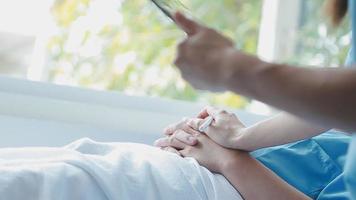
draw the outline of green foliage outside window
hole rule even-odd
[[[244,107],[248,101],[242,97],[231,93],[213,94],[195,90],[181,78],[178,71],[172,64],[177,43],[184,38],[184,34],[148,0],[101,1],[97,0],[59,0],[54,4],[52,12],[58,29],[48,43],[49,52],[47,65],[51,66],[49,70],[49,80],[53,82],[103,89],[120,91],[130,95],[142,95],[157,96],[190,101],[202,101],[207,103],[225,105],[237,108]],[[236,41],[237,47],[251,53],[256,52],[262,1],[256,0],[247,1],[237,0],[199,0],[189,1],[182,1],[201,23],[216,28]],[[100,23],[93,22],[91,26],[86,19],[100,2],[111,2],[111,7],[117,15],[117,19],[108,19]],[[85,52],[90,48],[97,52]],[[79,24],[85,24],[82,29]]]
[[[351,36],[350,21],[348,15],[339,26],[335,27],[331,26],[328,18],[323,7],[325,0],[303,0],[304,5],[302,9],[300,28],[299,32],[296,34],[297,46],[294,55],[287,59],[288,62],[303,65],[310,65],[324,67],[334,67],[343,65],[347,55],[350,45]]]
[[[142,95],[155,96],[192,101],[202,101],[206,103],[224,105],[238,108],[242,108],[248,105],[248,100],[232,93],[214,94],[195,90],[181,78],[178,71],[172,64],[174,57],[177,43],[184,38],[184,34],[148,0],[56,0],[52,10],[53,16],[57,29],[48,42],[48,51],[49,81],[58,83],[67,84],[99,89],[120,91],[129,95]],[[328,24],[322,9],[324,0],[303,0],[304,4],[302,16],[300,20],[300,29],[296,36],[297,43],[295,54],[285,60],[287,62],[302,65],[339,66],[344,62],[350,41],[349,26],[349,21],[345,20],[339,28],[331,28]],[[183,4],[188,8],[201,23],[217,29],[234,40],[238,48],[251,53],[256,53],[261,11],[263,0],[182,0]]]

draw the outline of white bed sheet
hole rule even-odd
[[[108,199],[112,200],[121,199],[139,200],[144,199],[168,199],[172,200],[191,199],[242,199],[238,193],[223,176],[212,173],[200,165],[192,158],[182,158],[178,156],[147,145],[130,143],[100,143],[87,139],[81,139],[62,148],[8,148],[0,149],[0,200],[46,200],[69,199],[94,200]]]

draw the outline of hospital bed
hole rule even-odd
[[[10,78],[6,77],[0,77],[0,125],[1,129],[0,150],[0,200],[5,199],[23,200],[74,199],[102,200],[107,199],[170,199],[174,200],[183,199],[206,199],[210,200],[225,199],[242,199],[238,193],[224,177],[218,174],[214,174],[201,166],[192,158],[182,158],[178,156],[143,144],[152,144],[154,140],[161,136],[162,129],[169,124],[175,122],[185,116],[194,116],[204,105],[193,103],[149,97],[136,97],[128,96],[115,92],[99,91]],[[235,110],[245,124],[251,124],[265,117]],[[3,147],[29,147],[27,148],[1,148]],[[61,148],[52,147],[65,146]]]
[[[87,137],[94,140],[106,142],[115,141],[135,142],[148,144],[152,144],[155,139],[161,136],[162,130],[166,125],[181,119],[183,116],[193,116],[205,106],[202,104],[148,97],[137,97],[127,96],[117,92],[99,91],[73,87],[64,86],[5,77],[0,77],[0,122],[1,132],[0,147],[39,146],[62,146],[80,138]],[[257,115],[238,110],[234,111],[247,126],[266,117]]]

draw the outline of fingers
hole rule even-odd
[[[182,130],[178,130],[180,131],[177,131],[174,135],[176,139],[188,145],[195,145],[197,143],[197,139],[193,135]]]
[[[204,119],[205,118],[209,116],[211,116],[215,119],[217,116],[217,115],[226,113],[228,112],[222,109],[217,108],[210,106],[205,107],[200,113],[199,113],[197,117],[200,118]]]
[[[155,140],[153,145],[157,147],[163,147],[161,148],[169,146],[168,143],[169,145],[168,138],[169,137],[163,137],[165,138],[160,138],[156,140]]]
[[[174,61],[174,64],[180,69],[182,73],[185,72],[192,70],[187,66],[186,62],[186,58],[191,54],[189,54],[190,50],[188,47],[188,41],[190,41],[186,39],[178,44],[177,51],[177,55],[178,55]]]
[[[181,156],[184,157],[193,157],[197,159],[198,161],[198,157],[197,151],[202,150],[202,144],[204,144],[206,145],[212,142],[211,139],[209,139],[207,135],[203,134],[200,134],[200,135],[196,137],[200,139],[199,140],[200,142],[193,146],[186,146],[184,149],[180,150],[179,151]]]
[[[161,138],[155,141],[154,145],[158,147],[172,147],[178,149],[185,149],[183,148],[187,145],[185,144],[174,137],[170,136],[171,137]]]
[[[205,107],[199,114],[198,117],[204,119],[209,116],[213,117],[213,121],[210,126],[206,129],[205,133],[210,136],[210,134],[216,132],[223,127],[225,127],[232,123],[232,124],[236,125],[239,124],[243,126],[243,124],[242,124],[234,113],[227,112],[226,110],[221,109],[208,106],[209,107]]]
[[[229,113],[225,110],[209,106],[207,107],[206,108],[206,112],[215,119],[218,115],[222,114],[226,114]]]
[[[192,128],[195,130],[199,130],[199,127],[202,126],[200,125],[204,123],[204,120],[203,119],[196,118],[188,120],[187,124]]]
[[[180,28],[190,36],[196,34],[202,27],[201,25],[194,21],[185,17],[182,13],[178,12],[174,15],[175,21]]]
[[[166,135],[172,135],[177,128],[178,128],[178,124],[172,124],[168,126],[163,130],[163,133]]]
[[[219,132],[220,128],[212,125],[212,126],[207,127],[204,132],[205,134],[211,138],[215,138],[214,136]]]
[[[209,114],[207,112],[207,107],[204,107],[202,111],[201,110],[197,116],[197,118],[199,118],[203,119],[209,116]]]
[[[162,150],[170,152],[178,155],[181,156],[181,153],[179,151],[172,147],[164,147],[160,149],[162,149]]]
[[[182,157],[193,157],[197,159],[196,154],[197,147],[195,146],[187,146],[187,147],[183,149],[178,151]]]
[[[168,137],[157,139],[154,144],[155,146],[164,147],[170,146],[175,148],[178,149],[183,149],[188,145],[196,145],[198,141],[196,137],[193,136],[193,135],[182,130],[177,130],[175,133]]]
[[[173,124],[172,124],[165,128],[163,132],[164,132],[165,135],[170,135],[174,134],[177,130],[182,130],[194,136],[200,134],[197,130],[199,130],[193,127],[194,128],[187,123],[193,119],[183,118],[180,122]]]
[[[175,131],[179,129],[183,129],[184,130],[188,128],[187,124],[188,118],[184,117],[180,122],[172,124],[166,127],[163,132],[164,132],[165,135],[172,135]]]
[[[190,157],[191,155],[189,150],[187,149],[182,149],[184,150],[180,150],[178,151],[181,156],[184,157]]]

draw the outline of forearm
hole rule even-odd
[[[239,192],[245,200],[266,200],[283,199],[296,200],[311,199],[291,186],[283,180],[276,175],[271,171],[249,155],[248,153],[242,152],[238,152],[234,159],[222,167],[221,172]]]
[[[317,68],[307,69],[309,68],[302,68],[266,63],[253,58],[254,62],[249,67],[236,71],[227,82],[228,89],[256,99],[291,113],[301,118],[322,125],[352,131],[356,131],[356,111],[355,107],[356,97],[356,70],[351,69]],[[233,63],[237,63],[242,59],[237,55],[231,59]]]
[[[307,122],[287,113],[283,113],[274,117],[258,123],[250,127],[245,128],[236,140],[236,148],[241,149],[248,151],[253,151],[257,149],[267,147],[279,145],[313,137],[331,128],[332,127],[323,127],[312,124]]]

